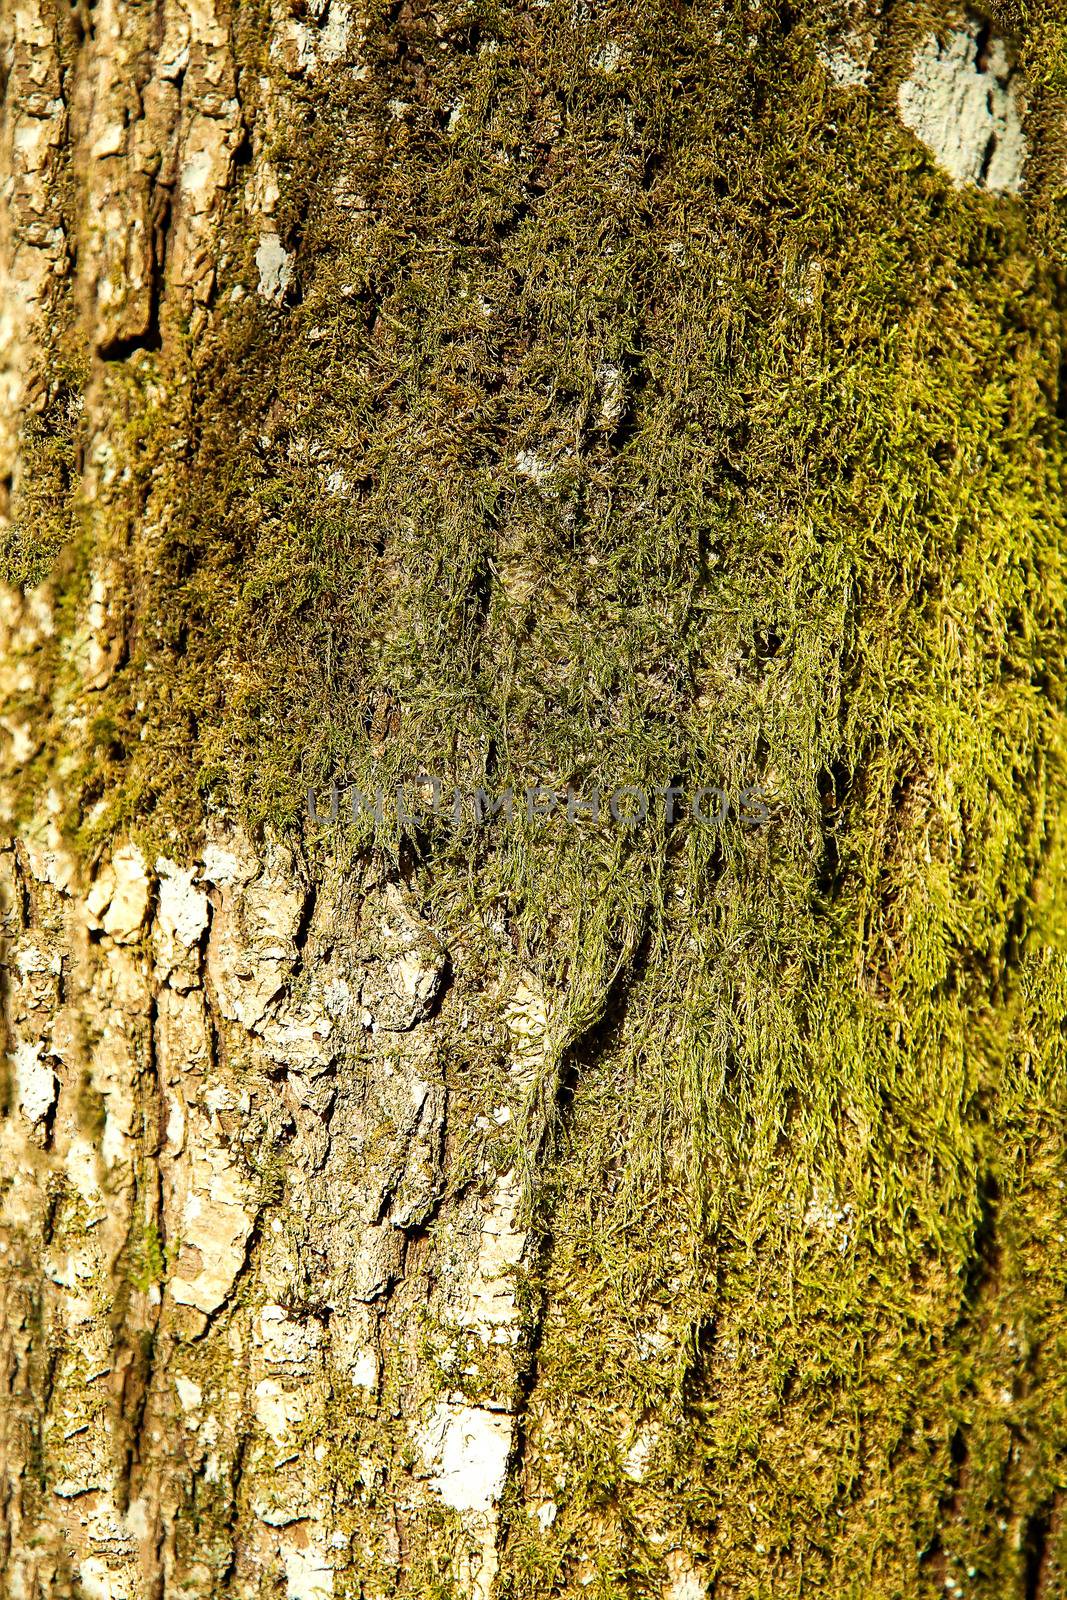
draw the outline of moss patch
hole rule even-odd
[[[542,1133],[561,1102],[567,1118],[541,1220],[553,1233],[526,1488],[559,1504],[546,1528],[517,1510],[504,1561],[514,1595],[657,1593],[676,1547],[725,1595],[1035,1594],[1061,1570],[1063,1192],[1056,1184],[1064,1063],[1064,620],[1062,179],[1052,127],[1063,86],[1063,24],[1052,8],[1010,11],[1032,87],[1033,190],[1018,202],[953,190],[893,116],[895,85],[934,14],[921,5],[892,9],[868,91],[835,90],[815,53],[834,22],[816,9],[627,3],[576,9],[553,6],[372,9],[361,51],[366,73],[288,84],[290,116],[273,155],[285,180],[281,234],[297,252],[298,288],[287,306],[228,300],[196,349],[170,345],[112,380],[128,411],[131,654],[103,702],[110,740],[88,762],[83,800],[104,800],[95,832],[141,823],[163,837],[196,825],[199,791],[259,821],[300,829],[306,787],[438,771],[467,786],[720,782],[732,794],[759,783],[774,799],[769,828],[426,825],[307,846],[375,850],[401,868],[439,926],[500,916],[517,959],[560,998],[555,1052],[529,1108]],[[642,1482],[625,1469],[643,1420],[662,1424]]]

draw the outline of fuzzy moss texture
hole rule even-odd
[[[255,283],[254,240],[235,218],[208,331],[108,371],[115,407],[125,407],[134,510],[113,522],[130,574],[131,654],[107,694],[71,821],[93,839],[138,826],[160,840],[195,828],[202,794],[258,823],[300,829],[307,785],[440,770],[465,785],[761,784],[774,798],[769,828],[496,824],[308,837],[309,850],[378,851],[398,864],[438,927],[501,928],[554,1000],[552,1058],[517,1141],[548,1144],[548,1175],[534,1199],[546,1242],[536,1285],[544,1310],[524,1452],[525,1494],[557,1506],[550,1526],[515,1509],[501,1559],[508,1596],[658,1594],[667,1519],[716,1597],[1053,1596],[1067,1592],[1067,1171],[1064,1129],[1067,1003],[1063,882],[1065,639],[1064,378],[1067,31],[1057,7],[999,7],[1026,74],[1032,158],[1021,198],[956,191],[895,116],[895,91],[919,40],[947,16],[909,2],[886,8],[866,89],[835,89],[816,52],[847,18],[820,7],[639,0],[431,6],[416,1],[366,11],[362,78],[337,70],[295,85],[273,150],[298,282],[281,308],[230,288]],[[69,509],[44,481],[13,570],[28,577],[69,531]],[[269,74],[263,20],[242,4],[232,23],[245,64]],[[645,1472],[627,1472],[619,1420],[653,1425]],[[76,543],[59,578],[74,592],[88,563]],[[63,474],[62,395],[47,459]]]

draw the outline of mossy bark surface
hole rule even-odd
[[[0,1591],[16,1600],[326,1600],[587,1597],[1048,1600],[1067,1591],[1067,903],[1065,899],[1067,20],[1061,7],[542,1],[11,2],[2,11],[0,778],[5,1060],[0,1148]],[[624,789],[653,797],[646,817],[607,802]]]

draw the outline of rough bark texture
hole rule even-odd
[[[1051,1600],[1067,1587],[1067,1250],[1063,472],[1067,31],[1055,8],[570,4],[6,0],[2,14],[0,409],[3,1014],[7,1043],[0,1164],[0,1593],[14,1600],[418,1596],[962,1596]],[[427,770],[463,787],[757,784],[769,800],[765,828],[550,816],[306,816],[307,785],[407,783]]]

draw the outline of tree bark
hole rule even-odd
[[[0,1158],[0,1590],[12,1600],[424,1596],[1056,1596],[1067,1586],[1064,817],[1063,220],[1066,32],[1054,9],[989,16],[912,5],[386,4],[10,0],[3,11],[0,731],[5,1082]],[[627,789],[653,799],[642,822],[607,802]]]

